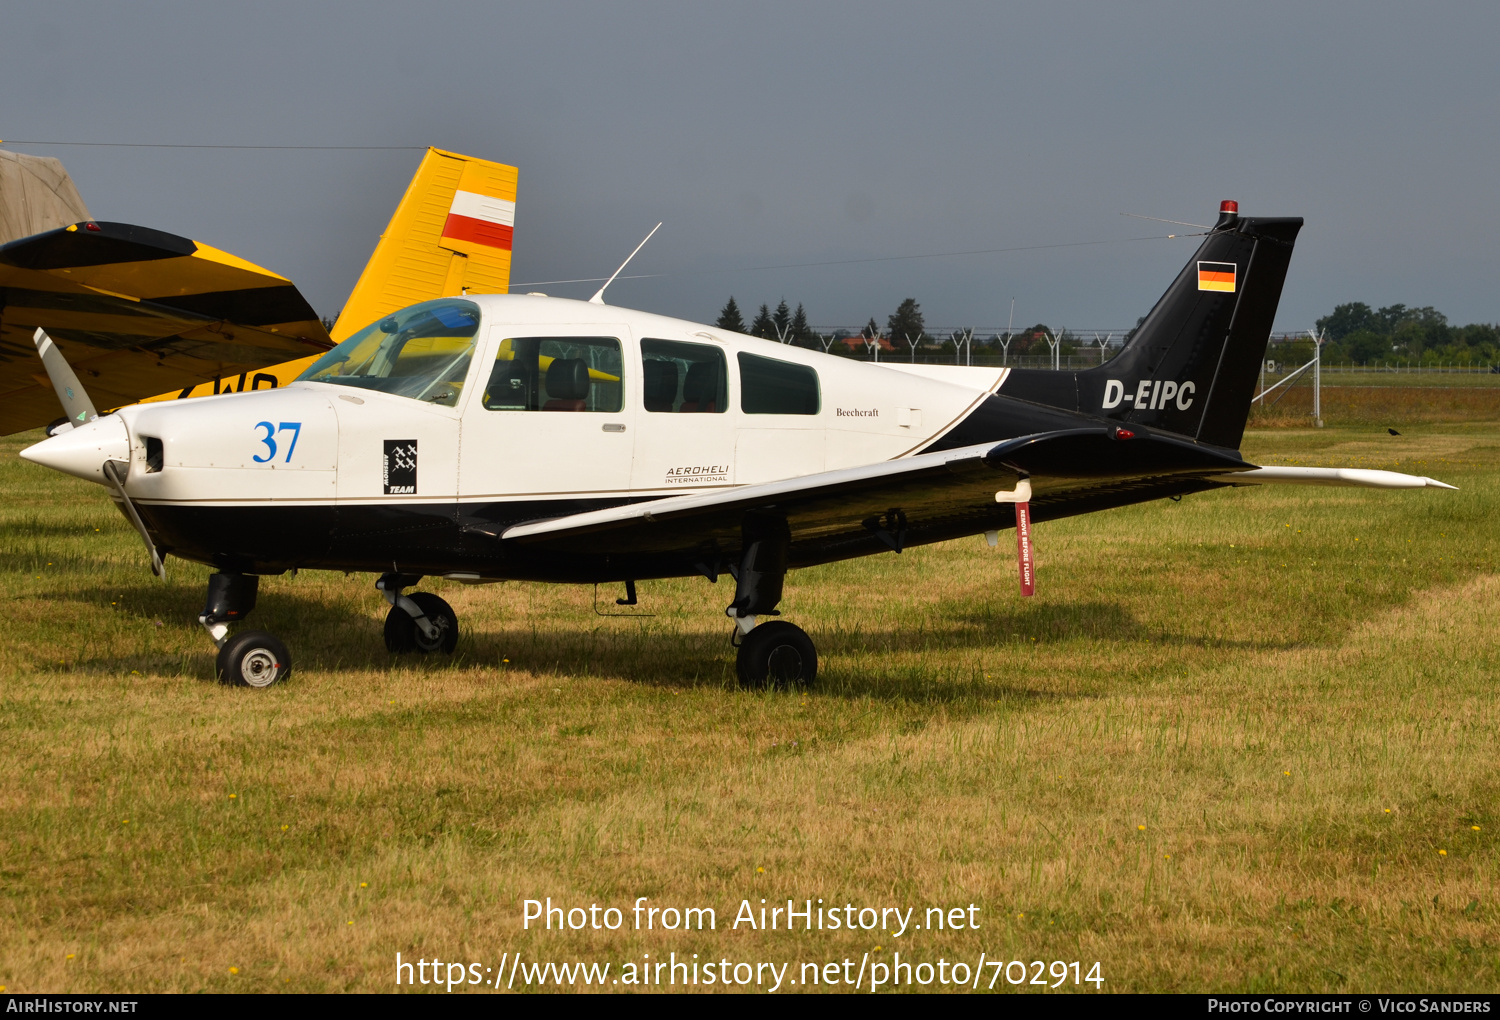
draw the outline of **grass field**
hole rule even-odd
[[[1373,387],[1396,388],[1474,388],[1500,391],[1500,374],[1490,372],[1384,371],[1345,371],[1331,370],[1325,366],[1322,378],[1325,387],[1340,387],[1363,388]],[[1300,380],[1295,384],[1300,387],[1309,387],[1311,382],[1311,369],[1304,374],[1305,381]],[[1271,385],[1280,380],[1282,375],[1266,374],[1265,383]]]
[[[1363,385],[1323,385],[1321,396],[1322,415],[1326,424],[1398,427],[1398,431],[1409,425],[1470,422],[1500,419],[1500,386],[1427,385],[1425,377],[1421,386]],[[1313,406],[1312,386],[1297,383],[1287,392],[1279,391],[1266,399],[1273,402],[1264,408],[1257,406],[1251,411],[1250,426],[1258,428],[1290,427],[1303,428],[1310,423]],[[1448,379],[1494,379],[1500,382],[1500,376],[1452,376]]]
[[[496,964],[504,951],[532,960],[641,960],[643,954],[785,962],[875,959],[1100,961],[1105,990],[1500,990],[1500,715],[1496,695],[1500,650],[1500,420],[1424,425],[1398,420],[1399,438],[1373,427],[1252,430],[1244,451],[1261,462],[1396,468],[1450,480],[1460,492],[1279,488],[1212,493],[1038,526],[1039,595],[1020,600],[1009,537],[993,552],[978,538],[794,573],[782,609],[816,637],[823,659],[820,688],[807,694],[737,691],[722,610],[731,594],[701,580],[642,584],[645,620],[596,617],[591,590],[519,584],[475,588],[428,582],[458,609],[465,634],[452,661],[392,661],[380,643],[384,606],[367,577],[317,574],[265,579],[253,623],[285,638],[298,662],[290,683],[261,693],[212,683],[212,647],[196,624],[207,570],[172,560],[168,584],[151,579],[138,541],[98,489],[17,461],[25,436],[0,442],[0,621],[0,810],[0,983],[10,991],[392,990],[395,955]],[[978,931],[764,932],[729,928],[741,899],[863,905],[980,907]],[[563,906],[714,906],[720,927],[699,933],[522,931],[521,900],[546,897]]]

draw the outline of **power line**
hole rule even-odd
[[[618,279],[644,279],[711,275],[784,269],[821,267],[949,257],[958,257],[1099,245],[1179,238],[1193,235],[1172,234],[1127,238],[1021,246],[1004,248],[824,261],[799,263],[766,265],[729,269],[702,270],[671,273],[641,274],[619,277]],[[516,283],[511,285],[512,290],[525,287],[600,282],[605,278],[581,278]]]
[[[341,151],[419,151],[427,147],[420,146],[297,145],[200,144],[156,143],[127,143],[23,140],[5,139],[0,144],[106,147],[159,148],[166,149],[222,149],[245,150],[308,150]]]

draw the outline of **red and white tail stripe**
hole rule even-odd
[[[443,237],[511,251],[512,247],[515,202],[459,189],[455,194],[442,231]]]

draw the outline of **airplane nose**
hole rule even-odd
[[[20,451],[21,458],[59,471],[101,484],[107,484],[102,472],[103,463],[108,459],[128,463],[130,455],[129,435],[124,423],[117,415],[105,415]]]

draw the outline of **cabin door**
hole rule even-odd
[[[492,327],[488,345],[489,368],[475,377],[481,390],[470,398],[463,418],[459,475],[460,498],[464,503],[522,500],[557,502],[556,512],[621,500],[630,486],[634,413],[630,402],[640,387],[625,364],[630,335],[625,325],[585,325]]]

